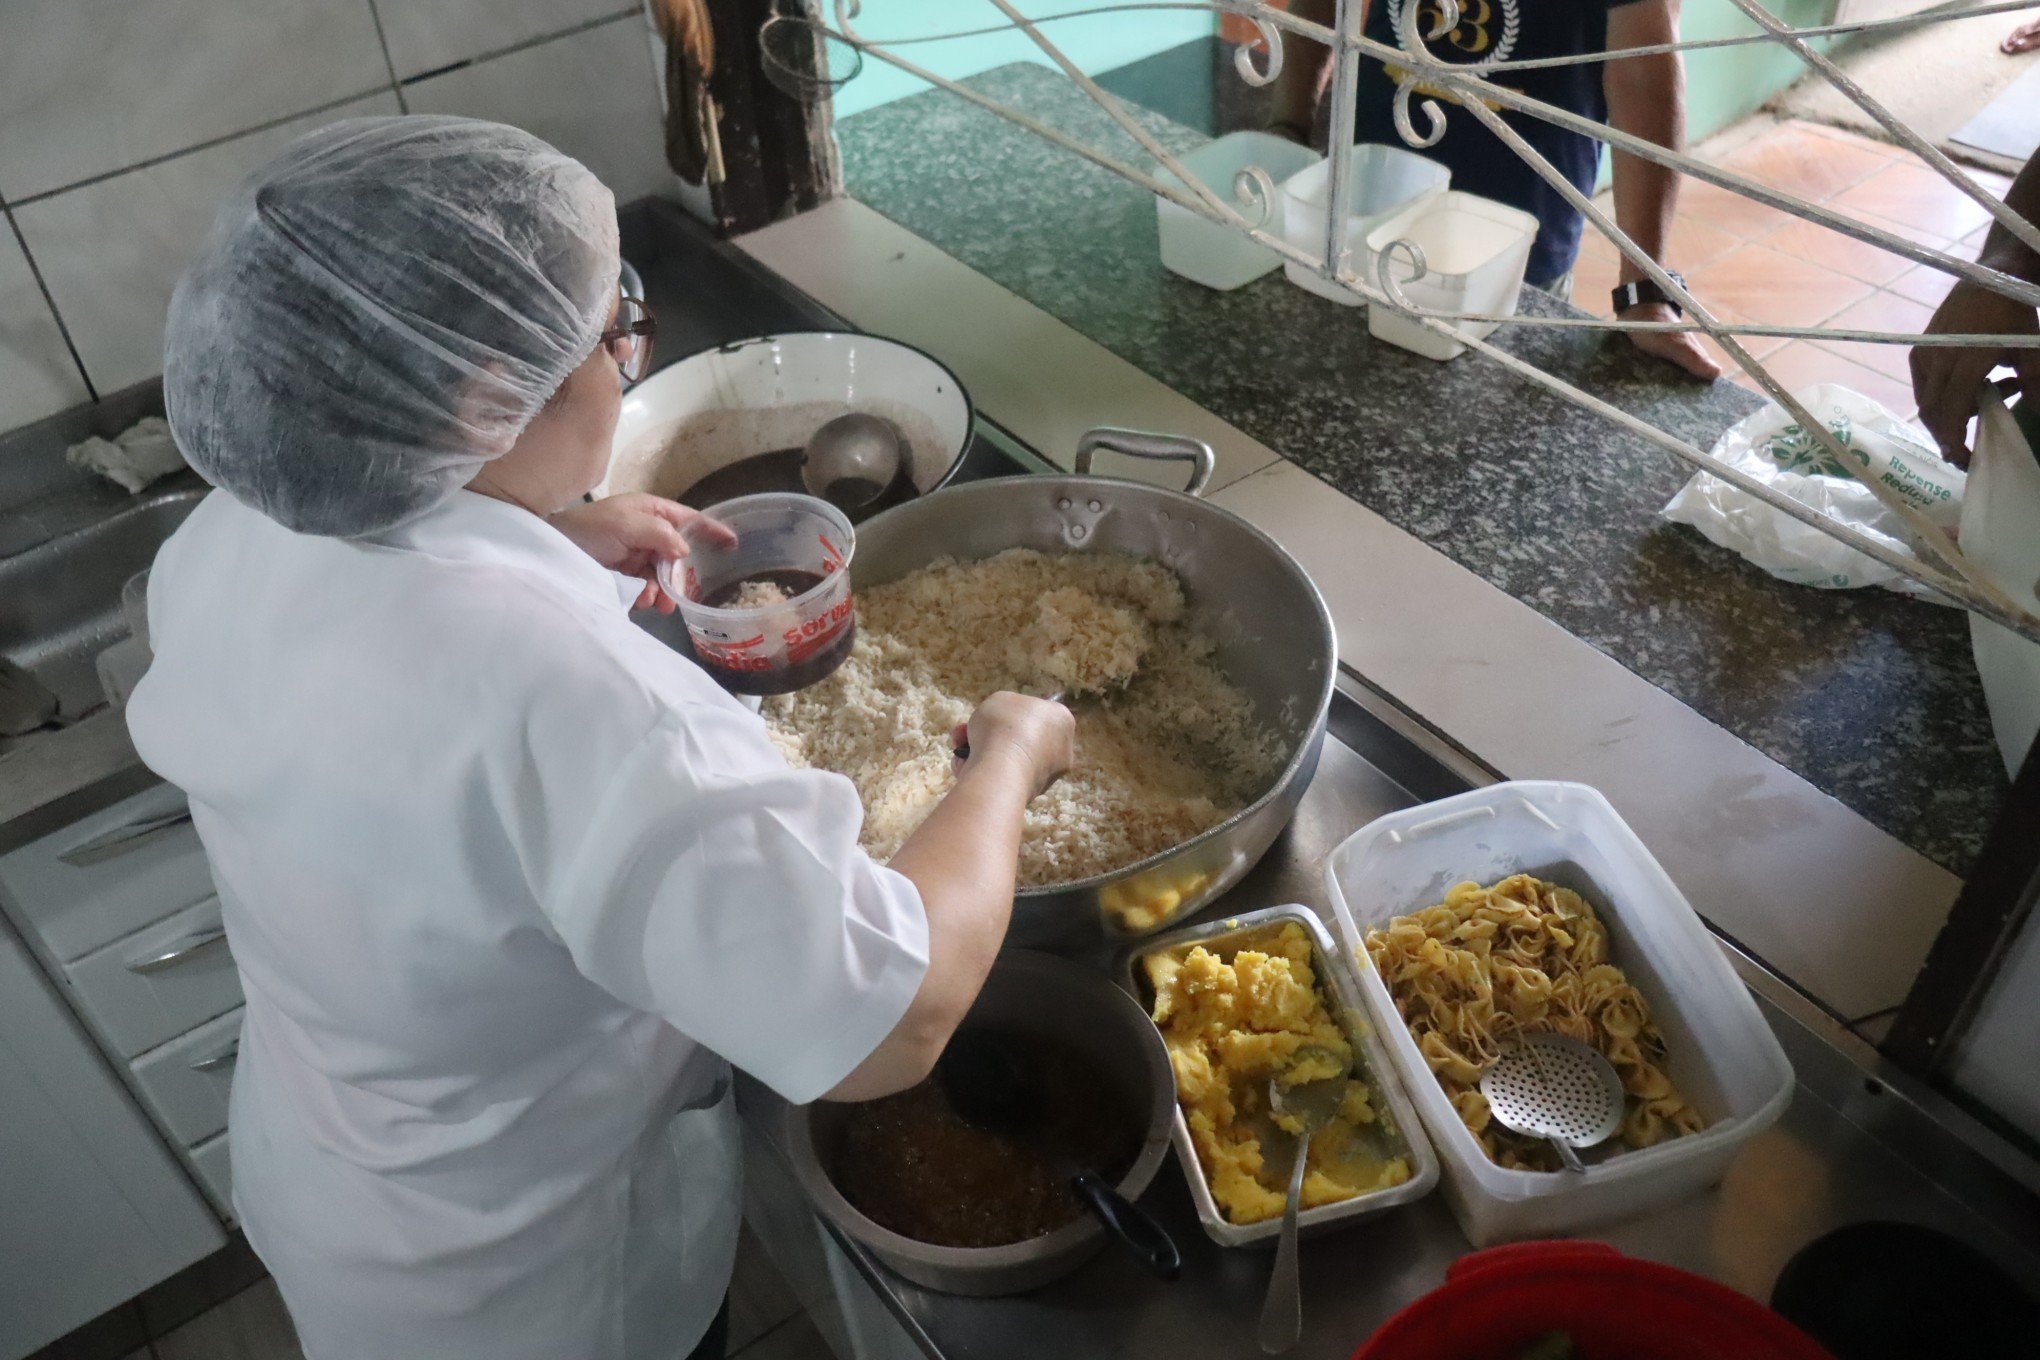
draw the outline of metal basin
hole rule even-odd
[[[121,588],[131,577],[150,566],[160,545],[183,521],[206,492],[196,489],[163,492],[136,498],[107,516],[0,559],[0,653],[28,670],[59,696],[61,716],[73,719],[104,703],[95,668],[96,654],[126,634],[120,611]]]
[[[1086,475],[1092,449],[1197,462],[1190,491],[1200,490],[1211,474],[1211,450],[1182,437],[1100,429],[1087,435],[1077,451],[1078,475],[1005,478],[949,487],[881,514],[862,526],[852,577],[859,591],[901,577],[941,557],[973,562],[1017,546],[1048,553],[1117,552],[1158,560],[1175,570],[1184,584],[1191,625],[1215,641],[1219,668],[1247,697],[1287,751],[1283,770],[1257,800],[1199,836],[1112,874],[1017,893],[1009,941],[1032,948],[1070,952],[1150,934],[1211,905],[1253,867],[1288,823],[1318,764],[1336,672],[1336,643],[1330,615],[1308,573],[1275,542],[1245,521],[1188,493]]]

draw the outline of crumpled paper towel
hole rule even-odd
[[[71,466],[108,478],[132,494],[140,492],[150,484],[187,466],[171,435],[167,422],[161,417],[147,416],[111,440],[93,436],[67,449],[66,460]]]

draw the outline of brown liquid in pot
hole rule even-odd
[[[1012,1036],[1039,1055],[1044,1107],[1038,1123],[1017,1138],[986,1132],[961,1119],[934,1078],[895,1095],[854,1107],[846,1120],[833,1180],[852,1205],[881,1226],[918,1241],[950,1247],[995,1247],[1043,1236],[1076,1220],[1085,1211],[1068,1183],[1070,1172],[1090,1169],[1116,1185],[1137,1158],[1142,1138],[1130,1103],[1090,1058],[1071,1047],[1029,1035]]]

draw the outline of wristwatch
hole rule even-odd
[[[1631,308],[1647,303],[1661,303],[1669,306],[1676,316],[1684,316],[1683,309],[1653,280],[1645,279],[1624,284],[1615,288],[1612,294],[1614,311],[1617,316]],[[1683,288],[1687,285],[1684,276],[1675,271],[1666,270],[1667,274]]]

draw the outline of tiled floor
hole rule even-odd
[[[292,1325],[273,1280],[265,1279],[129,1355],[122,1360],[303,1360]],[[731,1287],[731,1312],[728,1356],[748,1360],[835,1360],[823,1338],[767,1256],[747,1231],[741,1241],[735,1277]]]
[[[1671,255],[1699,297],[1726,320],[1867,330],[1920,330],[1950,286],[1948,275],[1711,185],[1689,180],[1682,190]],[[1838,212],[1928,245],[1973,258],[1989,222],[1985,211],[1905,152],[1847,131],[1804,122],[1783,122],[1740,140],[1716,162],[1764,184],[1824,203]],[[1753,339],[1745,342],[1752,353],[1791,387],[1826,381],[1844,383],[1908,417],[1914,410],[1906,347],[1862,342]],[[1619,261],[1613,246],[1590,230],[1574,274],[1573,301],[1593,312],[1606,315]],[[2008,182],[2001,176],[1977,170],[1978,180],[2000,194]],[[1728,363],[1733,380],[1754,388],[1755,384]]]

